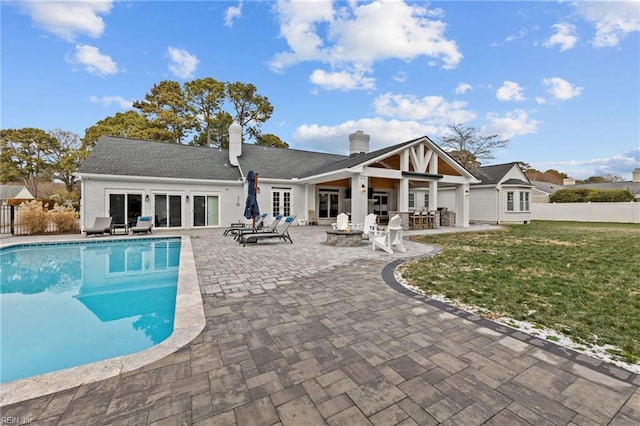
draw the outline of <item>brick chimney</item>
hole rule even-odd
[[[356,155],[368,153],[369,151],[369,147],[370,135],[366,134],[362,131],[359,130],[349,135],[349,155],[352,157]]]
[[[635,183],[640,183],[640,168],[636,168],[633,170],[632,177],[632,181]]]
[[[235,166],[239,166],[238,158],[242,153],[242,129],[240,125],[234,122],[230,125],[229,130],[229,161],[231,165]]]

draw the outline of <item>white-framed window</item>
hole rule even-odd
[[[374,193],[373,196],[374,201],[373,208],[373,213],[379,216],[388,216],[388,193]]]
[[[425,208],[429,208],[429,195],[430,194],[426,193],[424,195],[424,206]]]
[[[520,211],[529,211],[530,209],[530,193],[528,192],[520,192],[519,197],[520,207]]]
[[[192,223],[194,227],[206,227],[219,226],[219,194],[201,194],[197,193],[192,195]]]
[[[415,209],[415,193],[409,193],[408,196],[408,208],[413,209]]]
[[[506,210],[509,211],[514,211],[514,192],[510,191],[508,192],[507,193],[507,203]]]

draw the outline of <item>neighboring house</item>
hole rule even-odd
[[[597,190],[627,190],[632,193],[637,201],[640,201],[640,168],[636,168],[632,174],[633,178],[632,181],[616,182],[590,183],[576,184],[574,179],[565,179],[562,185],[555,184],[541,181],[531,181],[534,186],[532,193],[532,201],[536,203],[546,203],[550,202],[550,197],[558,190],[576,188],[583,188]]]
[[[25,186],[19,185],[0,185],[0,203],[4,205],[8,201],[6,200],[15,198],[19,199],[34,199],[33,195],[30,192]]]
[[[549,182],[539,181],[530,181],[534,186],[532,189],[532,203],[549,203],[552,194],[559,189],[563,189],[563,186]]]
[[[470,215],[470,222],[501,224],[516,223],[525,224],[531,222],[531,195],[533,186],[517,163],[510,163],[479,167],[471,171],[481,182],[471,185],[469,197],[471,206]]]
[[[78,171],[81,184],[81,227],[91,226],[96,216],[112,216],[115,223],[134,222],[138,215],[152,215],[154,227],[188,229],[225,226],[242,219],[247,191],[245,177],[250,170],[258,175],[258,202],[261,211],[271,214],[296,215],[303,224],[309,211],[314,212],[320,224],[331,224],[341,212],[351,213],[352,222],[362,222],[367,213],[377,213],[381,222],[397,212],[409,212],[409,189],[418,186],[429,192],[429,209],[440,207],[438,200],[439,186],[448,185],[451,195],[448,204],[456,213],[455,226],[469,226],[469,185],[480,181],[427,137],[421,137],[369,153],[369,136],[360,131],[349,135],[349,156],[245,144],[241,143],[240,126],[234,124],[230,128],[230,146],[227,150],[108,136],[101,137]]]

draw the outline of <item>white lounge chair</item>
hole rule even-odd
[[[111,234],[111,229],[112,217],[96,217],[93,227],[84,229],[87,238],[90,235],[103,235],[106,233]]]
[[[377,216],[372,213],[365,216],[363,227],[363,238],[368,238],[377,231]]]
[[[152,233],[152,222],[150,216],[142,216],[137,218],[137,221],[135,226],[131,228],[132,234],[147,233]]]
[[[394,250],[401,252],[406,252],[406,249],[403,244],[402,227],[402,219],[399,215],[395,215],[390,220],[387,227],[385,229],[372,231],[369,236],[369,241],[371,242],[372,250],[378,248],[390,254],[392,254]]]
[[[341,213],[337,216],[337,220],[336,223],[332,224],[334,230],[335,229],[341,231],[345,231],[349,230],[349,218],[347,214],[345,213]]]

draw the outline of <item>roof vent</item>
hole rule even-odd
[[[349,135],[349,155],[352,157],[361,154],[365,154],[369,152],[369,147],[370,135],[366,134],[362,131],[359,130]]]

